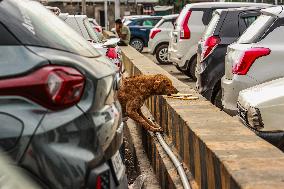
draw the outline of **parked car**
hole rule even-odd
[[[272,80],[279,78],[284,76],[283,56],[284,50],[284,41],[282,37],[284,29],[283,20],[284,20],[283,5],[262,10],[262,14],[243,34],[236,43],[229,46],[227,52],[225,63],[225,75],[222,79],[222,88],[223,92],[222,103],[225,111],[231,114],[236,114],[237,110],[237,99],[240,91],[253,86]]]
[[[103,56],[84,39],[57,17],[36,1],[1,0],[0,5],[0,42],[1,48],[0,55],[1,59],[0,80],[0,125],[1,129],[0,136],[0,146],[13,160],[12,164],[21,168],[32,175],[43,188],[61,189],[96,188],[127,188],[127,182],[124,165],[121,160],[119,149],[122,143],[122,135],[123,125],[120,105],[116,98],[116,91],[118,84],[115,78],[117,68],[107,58]]]
[[[103,40],[104,36],[103,38],[103,32],[102,34],[103,31],[102,26],[100,26],[94,18],[90,18],[88,19],[90,23],[97,35],[100,40]]]
[[[174,27],[173,25],[178,15],[174,14],[175,15],[171,15],[165,16],[157,23],[153,29],[151,29],[149,39],[148,45],[149,51],[150,53],[156,56],[157,61],[161,64],[165,64],[169,63],[168,58],[168,47],[170,39],[170,33],[173,29]]]
[[[217,106],[217,107],[222,108],[222,102],[221,79],[224,75],[225,69],[225,57],[227,50],[227,46],[236,41],[240,36],[256,19],[260,14],[261,8],[246,7],[243,8],[219,9],[215,11],[211,20],[201,39],[198,44],[197,56],[197,60],[196,75],[197,79],[196,86],[200,94]]]
[[[243,124],[255,132],[257,135],[278,146],[281,140],[284,135],[284,129],[283,125],[284,117],[283,119],[284,107],[284,78],[279,79],[264,83],[244,90],[240,92],[238,99],[238,114]]]
[[[211,20],[213,11],[217,9],[230,8],[234,8],[252,6],[259,6],[261,3],[250,3],[228,2],[205,2],[203,3],[197,3],[189,4],[184,7],[176,21],[174,29],[171,34],[171,39],[168,50],[169,54],[169,61],[173,63],[177,68],[179,70],[183,72],[194,80],[196,80],[195,73],[195,69],[197,62],[197,57],[196,53],[198,41],[199,41],[206,27]]]
[[[143,48],[148,46],[149,37],[150,31],[161,19],[163,17],[159,16],[144,16],[142,17],[136,18],[138,17],[131,18],[128,20],[130,21],[123,23],[129,27],[131,34],[130,45],[136,49],[137,51],[142,52]]]
[[[121,71],[124,69],[123,66],[122,59],[121,50],[117,45],[117,41],[118,43],[119,39],[111,39],[105,42],[103,42],[100,38],[94,31],[92,27],[89,22],[88,17],[85,15],[70,15],[67,13],[63,13],[65,14],[60,14],[59,17],[63,20],[76,31],[83,37],[87,40],[99,51],[104,55],[108,57],[114,64],[118,66]]]
[[[0,157],[0,184],[1,188],[6,189],[15,189],[13,188],[22,189],[39,189],[39,185],[37,185],[36,181],[32,178],[31,177],[27,172],[20,168],[12,165],[8,162],[11,161],[10,158],[2,155]],[[3,153],[1,150],[0,153],[4,154]]]

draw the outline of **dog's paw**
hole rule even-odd
[[[163,132],[164,131],[162,127],[160,127],[156,128],[158,127],[150,129],[153,131],[151,132]]]

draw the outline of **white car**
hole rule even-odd
[[[264,83],[247,89],[240,92],[238,99],[238,110],[239,116],[245,125],[249,127],[254,130],[264,132],[284,132],[284,128],[283,124],[284,120],[284,78],[279,79]]]
[[[270,8],[261,10],[262,15],[258,17],[256,21],[247,29],[235,44],[231,44],[228,48],[225,60],[225,74],[221,81],[222,91],[222,104],[225,111],[230,114],[233,115],[237,113],[237,101],[239,94],[239,92],[247,88],[269,81],[279,78],[284,77],[284,66],[283,62],[284,52],[284,40],[283,36],[284,30],[284,17],[283,6],[279,6]]]
[[[175,24],[175,27],[171,34],[171,39],[168,50],[169,61],[173,63],[177,68],[179,70],[183,72],[187,75],[196,80],[195,73],[196,62],[197,62],[196,54],[198,42],[202,36],[203,32],[211,19],[213,11],[217,9],[228,8],[242,7],[251,6],[257,6],[261,4],[257,3],[249,3],[227,2],[207,2],[203,3],[194,3],[186,5],[181,12]]]
[[[161,64],[165,64],[169,62],[168,59],[168,47],[170,39],[170,33],[173,29],[174,27],[173,25],[178,16],[178,14],[174,14],[172,15],[164,16],[155,26],[155,27],[151,29],[149,38],[148,47],[150,53],[156,56],[157,61]]]
[[[106,41],[102,41],[98,35],[94,32],[93,28],[90,23],[88,17],[85,15],[70,15],[67,13],[63,13],[58,16],[76,31],[83,37],[91,43],[101,54],[106,56],[107,57],[116,65],[117,65],[121,72],[125,71],[124,70],[124,69],[122,61],[121,49],[116,45],[119,41],[119,39],[117,38],[113,38]]]

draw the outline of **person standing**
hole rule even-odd
[[[130,39],[131,34],[129,28],[122,23],[121,19],[117,19],[116,21],[115,19],[115,26],[116,32],[118,36],[120,39],[120,41],[118,43],[119,46],[125,46],[129,45]]]

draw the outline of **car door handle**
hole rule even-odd
[[[146,29],[145,29],[141,29],[139,30],[146,31]]]

